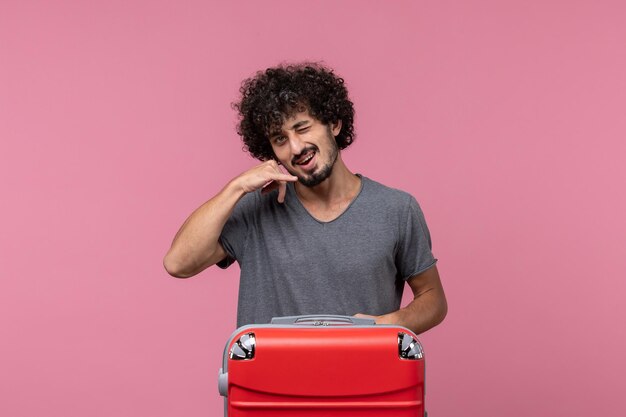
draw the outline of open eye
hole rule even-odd
[[[288,139],[284,136],[276,136],[272,138],[272,142],[276,145],[280,145],[284,144],[287,140]]]

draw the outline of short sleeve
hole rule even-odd
[[[228,267],[237,260],[240,260],[244,253],[246,239],[253,222],[253,216],[255,212],[257,200],[257,192],[247,194],[238,202],[226,223],[219,238],[219,242],[227,253],[227,257],[221,261],[217,263],[217,266],[223,269]]]
[[[406,280],[425,271],[433,266],[437,262],[432,253],[432,247],[430,235],[422,210],[416,200],[411,196],[402,216],[400,227],[398,247],[396,254],[396,263],[399,277]]]

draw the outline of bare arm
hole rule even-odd
[[[233,179],[216,195],[193,212],[184,223],[174,238],[173,242],[163,261],[164,267],[170,275],[181,278],[190,277],[213,265],[226,257],[226,253],[218,240],[224,226],[239,200],[247,193],[262,188],[266,191],[279,188],[278,201],[284,202],[287,181],[294,182],[298,178],[281,172],[276,161],[266,161]]]
[[[370,316],[362,314],[357,314],[356,317],[370,317],[375,319],[377,324],[396,324],[410,329],[417,334],[420,334],[442,322],[447,313],[447,303],[437,268],[438,267],[434,266],[417,275],[412,277],[407,281],[414,295],[414,299],[405,307],[393,312],[379,316]]]

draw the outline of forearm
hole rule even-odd
[[[407,328],[418,334],[422,333],[442,322],[447,313],[447,303],[442,289],[438,288],[432,288],[416,296],[407,306],[394,312],[378,317],[376,322],[380,324],[396,324]]]
[[[245,193],[239,185],[233,180],[226,185],[220,192],[193,212],[184,223],[174,238],[171,246],[164,259],[164,266],[171,275],[182,278],[192,276],[221,260],[223,256],[223,250],[218,242],[219,237],[225,224],[237,203]]]
[[[260,189],[267,191],[278,188],[278,202],[283,203],[286,191],[286,182],[292,182],[297,181],[297,177],[281,172],[276,161],[270,160],[250,169],[229,182],[217,195],[193,212],[183,225],[176,235],[170,249],[164,259],[164,265],[168,273],[176,277],[185,278],[196,274],[223,259],[226,255],[218,240],[229,217],[232,213],[238,201],[247,193]]]

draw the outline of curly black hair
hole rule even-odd
[[[308,110],[311,115],[325,125],[341,120],[342,124],[340,132],[336,138],[338,149],[346,149],[353,141],[355,136],[354,127],[354,109],[343,80],[330,69],[318,63],[305,62],[298,64],[282,65],[257,72],[255,76],[243,81],[240,89],[241,101],[232,104],[239,113],[239,121],[237,131],[244,143],[244,149],[261,161],[276,159],[269,140],[270,133],[281,126],[284,120],[298,112]]]

